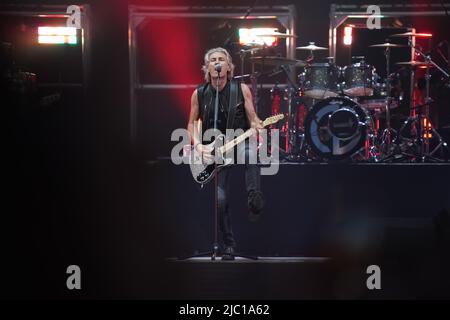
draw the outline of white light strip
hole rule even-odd
[[[275,41],[276,43],[276,38],[274,37],[261,37],[260,35],[270,34],[277,31],[277,28],[240,28],[239,31],[239,40],[240,44],[244,44],[243,45],[251,43],[256,43],[262,45],[267,44],[265,45],[271,46]]]
[[[38,27],[38,35],[42,35],[44,36],[48,35],[67,36],[76,36],[76,28],[74,27]]]
[[[66,44],[64,43],[73,44],[77,44],[77,37],[75,36],[69,36],[49,35],[39,35],[38,38],[38,43],[41,44]]]
[[[64,44],[65,42],[65,36],[46,35],[39,35],[38,38],[38,43],[45,44]]]
[[[68,43],[71,44],[77,44],[77,40],[76,36],[68,36]]]

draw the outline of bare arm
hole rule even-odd
[[[257,115],[254,108],[252,99],[252,95],[250,90],[247,85],[242,83],[241,86],[244,98],[245,104],[245,109],[247,118],[252,128],[256,128],[259,129],[263,128],[262,123],[262,122]]]
[[[201,142],[199,135],[198,124],[198,123],[202,121],[199,119],[199,108],[197,94],[197,90],[195,90],[192,95],[191,98],[191,106],[188,124],[187,129],[189,133],[191,140],[191,142],[194,146]]]
[[[209,147],[202,144],[201,136],[200,135],[202,123],[201,119],[199,117],[199,108],[197,94],[197,90],[195,90],[191,97],[191,107],[188,124],[188,128],[187,129],[189,133],[191,141],[195,148],[202,156],[206,161],[210,161],[214,159],[211,153],[213,147]]]

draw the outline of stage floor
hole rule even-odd
[[[169,258],[168,261],[179,263],[242,263],[252,263],[261,264],[274,263],[279,264],[290,263],[312,263],[325,262],[331,258],[325,257],[283,257],[255,256],[256,259],[254,259],[237,256],[234,261],[222,261],[220,256],[215,259],[217,260],[212,260],[210,255],[206,257],[194,257],[180,260],[179,258]]]
[[[440,213],[450,211],[450,164],[407,164],[403,163],[383,164],[320,164],[282,163],[276,175],[261,175],[261,186],[265,200],[265,206],[260,220],[255,223],[249,223],[243,166],[236,166],[230,171],[229,206],[239,251],[262,256],[328,256],[329,247],[352,247],[356,250],[378,245],[389,234],[399,234],[411,229],[433,232],[434,222]],[[158,219],[163,233],[168,236],[164,244],[168,253],[167,257],[189,255],[195,252],[202,252],[210,248],[213,235],[214,192],[212,182],[202,189],[193,180],[187,165],[175,165],[168,161],[158,161],[145,164],[140,177],[141,187],[149,207]]]
[[[260,221],[249,222],[247,215],[244,167],[237,166],[231,170],[229,205],[238,252],[260,257],[257,261],[238,258],[233,262],[211,261],[209,256],[180,262],[176,259],[211,250],[214,238],[214,205],[213,182],[201,189],[194,183],[187,165],[176,166],[167,160],[147,163],[142,169],[140,179],[142,195],[159,236],[158,245],[164,261],[164,274],[168,275],[167,297],[201,299],[260,299],[411,298],[448,297],[450,282],[447,273],[450,232],[447,221],[450,207],[450,164],[416,164],[395,163],[385,164],[360,163],[350,164],[313,164],[282,163],[276,175],[260,177],[266,203]],[[370,265],[379,265],[383,271],[383,291],[376,293],[366,289],[366,268]]]
[[[170,259],[166,261],[162,278],[164,285],[161,292],[165,298],[176,299],[201,299],[253,300],[278,299],[284,300],[299,299],[449,299],[450,277],[447,272],[450,260],[434,253],[420,251],[413,257],[401,253],[395,257],[385,257],[337,256],[333,259],[321,257],[261,257],[261,260],[255,261],[239,258],[235,261],[212,261],[208,258],[196,258],[184,261]],[[380,268],[381,280],[381,290],[370,290],[367,286],[367,280],[372,273],[367,268],[374,265]]]

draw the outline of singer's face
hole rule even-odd
[[[210,55],[209,60],[209,64],[208,69],[210,74],[212,78],[216,78],[217,76],[217,72],[215,69],[215,65],[219,63],[220,63],[222,68],[220,74],[221,78],[225,76],[226,77],[228,70],[228,65],[225,54],[220,52],[215,52]]]

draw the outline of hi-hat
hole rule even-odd
[[[386,43],[371,45],[368,47],[377,47],[386,48],[390,48],[407,47],[404,45],[394,44],[392,43],[386,42]]]
[[[247,42],[249,43],[242,44],[242,49],[237,52],[237,54],[243,54],[250,53],[252,54],[264,49],[264,45],[256,42]]]
[[[298,37],[296,35],[280,33],[281,32],[271,32],[273,33],[263,34],[259,34],[255,36],[260,37],[268,37],[285,38],[294,38]]]
[[[244,42],[243,47],[248,48],[254,48],[256,47],[261,48],[265,45],[255,42],[247,42],[249,43],[245,43]]]
[[[300,67],[306,66],[306,62],[301,60],[297,60],[285,58],[284,57],[272,56],[258,56],[254,57],[250,57],[249,60],[250,62],[259,64],[264,65],[272,66],[289,65]]]
[[[253,47],[246,49],[242,49],[238,52],[237,53],[239,54],[252,53],[252,54],[258,51],[263,50],[263,48],[259,47]]]
[[[297,50],[308,50],[312,51],[321,50],[328,50],[328,48],[316,46],[314,43],[310,43],[308,46],[296,47]]]
[[[418,61],[407,61],[405,62],[399,62],[395,64],[400,65],[406,65],[414,67],[419,66],[426,66],[428,65],[429,67],[434,66],[430,63]]]
[[[407,33],[395,34],[388,37],[415,37],[428,38],[432,37],[432,34],[428,33],[423,33],[409,32],[405,32]]]

